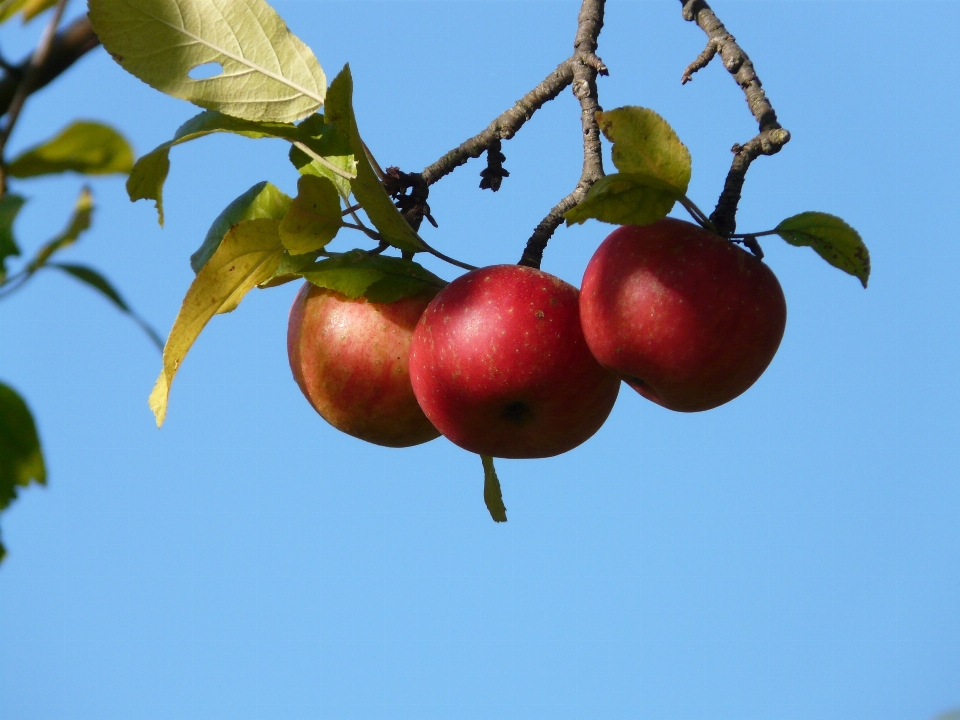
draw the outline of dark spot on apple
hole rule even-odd
[[[503,418],[519,426],[526,424],[529,420],[531,416],[531,409],[525,402],[517,401],[507,405],[503,410],[502,414]]]
[[[637,389],[646,387],[646,383],[641,379],[637,377],[630,377],[625,380],[628,384]]]

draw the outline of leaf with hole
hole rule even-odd
[[[70,171],[88,175],[99,175],[120,173],[125,174],[130,172],[133,166],[133,150],[123,136],[116,130],[106,125],[90,121],[76,121],[65,128],[52,139],[27,150],[15,158],[8,166],[8,174],[13,177],[26,178],[61,173]]]
[[[342,225],[340,196],[334,183],[327,178],[309,174],[300,176],[298,183],[298,192],[280,225],[280,235],[285,248],[292,255],[299,255],[323,249],[337,234]]]
[[[636,173],[619,173],[602,177],[592,186],[583,201],[563,214],[568,226],[575,223],[581,224],[590,218],[618,225],[646,225],[666,217],[676,202],[683,195],[676,188],[655,177]]]
[[[158,427],[162,425],[167,411],[171,383],[185,356],[205,326],[215,314],[229,312],[236,308],[247,292],[273,275],[284,253],[279,234],[279,219],[253,219],[236,224],[227,234],[214,254],[197,275],[187,292],[163,351],[163,367],[149,399],[149,404],[155,415]]]
[[[4,383],[0,383],[0,510],[5,509],[17,497],[18,488],[27,486],[32,482],[46,484],[46,471],[38,434],[33,418],[27,405],[17,392]],[[0,542],[0,562],[5,555],[5,549]]]
[[[124,69],[158,90],[206,108],[249,120],[293,122],[314,112],[323,104],[326,91],[325,76],[311,49],[290,32],[283,20],[264,0],[89,0],[89,16],[97,35],[107,50]],[[191,79],[190,74],[193,69],[211,63],[218,63],[224,71],[207,79]]]
[[[675,189],[680,197],[686,193],[691,175],[691,159],[689,151],[669,124],[657,113],[647,108],[632,106],[626,106],[597,114],[597,118],[600,128],[606,138],[613,143],[612,156],[614,164],[621,173],[645,175],[659,180]]]
[[[870,261],[869,252],[858,232],[839,217],[820,212],[804,212],[786,219],[775,228],[775,232],[791,245],[798,246],[810,246],[828,263],[859,279],[866,289],[870,273]]]
[[[290,208],[292,202],[291,198],[269,182],[263,181],[253,186],[230,203],[214,221],[207,233],[201,247],[190,257],[191,267],[197,274],[214,254],[230,228],[245,220],[262,219],[282,220]]]
[[[357,165],[356,178],[351,185],[352,192],[371,221],[386,241],[402,250],[413,252],[424,251],[426,247],[422,240],[406,221],[384,189],[367,158],[355,119],[352,105],[353,83],[349,65],[346,65],[330,85],[326,107],[326,120],[333,123],[348,139]]]

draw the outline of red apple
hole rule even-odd
[[[528,267],[505,265],[477,269],[456,279],[436,296],[420,319],[411,344],[410,371],[415,394],[429,420],[453,443],[478,454],[509,458],[549,457],[563,453],[584,442],[600,428],[612,409],[619,390],[619,377],[602,368],[588,351],[580,325],[577,288],[551,275]]]
[[[420,294],[391,303],[373,303],[361,298],[352,300],[337,292],[305,283],[295,299],[289,315],[287,344],[290,366],[297,384],[316,411],[335,428],[365,441],[389,447],[407,447],[428,441],[440,436],[418,405],[412,390],[408,368],[409,349],[413,331],[422,313],[435,293]]]
[[[605,239],[588,264],[581,289],[580,309],[585,337],[591,350],[601,364],[617,372],[641,395],[669,409],[688,412],[707,410],[732,400],[751,386],[769,365],[782,339],[786,320],[786,306],[783,292],[773,272],[761,260],[727,240],[688,222],[667,218],[649,225],[620,227]]]

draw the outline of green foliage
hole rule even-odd
[[[46,472],[39,439],[33,418],[25,402],[12,388],[0,382],[0,510],[5,509],[17,497],[18,487],[26,487],[32,482],[46,484]],[[0,562],[7,552],[0,541]]]
[[[240,195],[225,208],[212,224],[201,246],[190,258],[192,270],[197,274],[214,254],[231,227],[245,220],[262,219],[282,220],[290,208],[292,199],[269,182],[262,181]]]
[[[131,317],[144,331],[158,348],[162,350],[164,343],[161,337],[149,324],[133,311],[107,279],[96,270],[83,265],[60,263],[48,263],[48,266],[58,269],[97,290],[109,300],[120,310]]]
[[[284,246],[291,255],[299,255],[323,249],[336,235],[342,226],[339,195],[336,187],[332,181],[325,177],[308,174],[300,177],[298,181],[298,194],[280,224],[280,235]]]
[[[828,263],[859,279],[866,289],[870,273],[870,259],[868,250],[857,231],[840,218],[826,213],[816,212],[804,212],[786,219],[776,227],[775,232],[791,245],[798,246],[810,246]]]
[[[294,145],[306,157],[304,151],[310,152],[318,158],[309,160],[326,171],[313,173],[331,176],[344,185],[343,195],[349,194],[349,181],[353,176],[347,168],[353,165],[352,158],[333,157],[328,161],[321,155],[326,152],[339,152],[341,148],[332,146],[325,139],[326,133],[334,131],[331,125],[319,131],[308,125],[274,122],[255,122],[232,117],[218,112],[208,111],[196,115],[179,127],[172,140],[164,143],[142,157],[135,163],[127,182],[127,192],[132,202],[141,199],[154,200],[158,213],[159,223],[163,224],[162,190],[169,171],[169,152],[172,147],[213,133],[227,132],[254,139],[270,138],[286,140]]]
[[[647,108],[628,106],[597,114],[597,118],[603,135],[613,143],[612,159],[620,173],[606,176],[594,184],[580,204],[565,213],[567,224],[582,223],[591,218],[619,225],[645,225],[661,219],[669,213],[676,201],[684,197],[691,177],[691,158],[688,150],[670,126],[660,115]]]
[[[28,22],[38,15],[42,13],[56,5],[57,0],[27,0],[22,8],[21,12],[24,23]]]
[[[6,261],[8,257],[20,255],[20,250],[14,238],[12,226],[20,210],[26,201],[23,197],[9,193],[0,198],[0,283],[4,282],[7,276]]]
[[[374,171],[366,155],[366,149],[360,137],[352,107],[353,79],[347,64],[330,85],[326,107],[326,120],[335,124],[340,132],[348,138],[352,152],[357,163],[356,177],[351,186],[354,195],[385,241],[402,250],[416,252],[425,250],[426,246],[395,206]]]
[[[583,201],[564,214],[567,224],[581,223],[592,218],[618,225],[646,225],[661,219],[669,213],[676,201],[684,196],[675,188],[654,177],[637,173],[619,173],[602,177],[591,187]]]
[[[481,456],[482,463],[484,471],[484,500],[487,508],[493,520],[498,523],[507,521],[506,510],[502,497],[502,493],[500,483],[494,465],[493,457],[489,456]]]
[[[229,312],[235,309],[249,290],[272,277],[284,253],[279,234],[279,220],[262,218],[240,222],[229,231],[212,257],[201,269],[188,290],[163,350],[163,367],[149,399],[149,404],[155,415],[158,427],[162,425],[166,414],[171,383],[185,356],[202,330],[215,314]]]
[[[154,200],[158,211],[159,223],[163,225],[162,189],[169,171],[169,151],[173,146],[217,132],[228,132],[255,139],[264,138],[282,138],[287,139],[297,137],[296,126],[286,123],[257,123],[228,116],[218,112],[207,111],[199,114],[189,119],[178,128],[173,139],[162,144],[137,160],[127,181],[127,192],[132,202],[141,199]]]
[[[388,303],[420,293],[429,288],[443,288],[447,283],[412,260],[380,255],[373,255],[358,249],[312,264],[299,272],[302,276],[316,286],[337,291],[352,299],[363,296],[372,302]]]
[[[263,0],[222,3],[204,0],[89,0],[89,16],[100,40],[117,62],[129,72],[158,90],[208,109],[253,121],[293,122],[315,112],[324,102],[326,78],[311,49],[291,33],[279,15]],[[210,63],[219,63],[223,72],[213,77],[195,80],[188,75],[194,68]]]
[[[114,129],[106,125],[89,121],[76,121],[68,126],[52,139],[27,150],[9,163],[7,170],[9,176],[22,178],[61,173],[69,171],[90,175],[129,173],[133,166],[133,151],[123,136]]]
[[[600,128],[606,138],[613,143],[612,156],[614,164],[620,172],[647,175],[658,179],[678,190],[681,196],[686,193],[691,175],[691,159],[689,151],[679,139],[672,127],[657,113],[647,108],[627,106],[597,114]]]
[[[298,127],[303,142],[326,162],[321,163],[295,145],[290,148],[289,157],[291,162],[301,174],[310,174],[327,178],[333,181],[342,197],[347,198],[351,191],[349,177],[355,178],[357,173],[357,164],[347,136],[331,124],[326,124],[323,115],[315,114],[305,119]]]
[[[32,273],[44,266],[53,255],[64,248],[74,244],[82,233],[90,227],[92,214],[94,207],[93,197],[89,188],[83,187],[67,227],[64,231],[43,245],[27,266],[27,272]]]

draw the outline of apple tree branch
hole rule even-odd
[[[682,84],[689,82],[697,71],[707,66],[715,56],[719,55],[724,66],[743,90],[747,103],[759,126],[759,133],[744,145],[736,144],[732,148],[734,158],[716,207],[710,218],[722,235],[732,234],[736,228],[736,213],[747,171],[752,162],[761,155],[775,155],[790,139],[790,133],[779,124],[776,114],[763,89],[752,62],[710,7],[705,0],[681,0],[684,20],[695,22],[708,37],[706,48],[685,70],[681,79]]]

